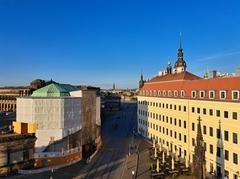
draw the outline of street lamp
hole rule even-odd
[[[132,170],[132,179],[134,179],[135,172],[136,171]]]

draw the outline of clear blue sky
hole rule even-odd
[[[1,66],[0,85],[24,85],[37,78],[54,80],[66,83],[95,85],[107,88],[115,82],[117,87],[126,88],[136,87],[142,70],[146,78],[151,78],[160,70],[166,67],[169,57],[174,64],[176,55],[179,44],[179,33],[183,32],[183,44],[185,59],[188,66],[188,70],[201,76],[206,69],[215,69],[225,72],[234,72],[236,66],[240,66],[240,1],[222,0],[155,0],[127,0],[80,0],[76,1],[66,0],[0,0],[0,62]]]

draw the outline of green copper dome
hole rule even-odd
[[[69,90],[65,88],[65,86],[60,84],[54,83],[53,83],[49,85],[39,89],[33,92],[32,97],[57,97],[70,96],[69,91]]]

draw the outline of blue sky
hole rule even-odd
[[[234,72],[236,66],[240,66],[240,1],[212,0],[177,0],[127,0],[80,0],[76,1],[68,0],[0,0],[0,61],[1,67],[0,86],[11,85],[25,85],[35,78],[50,79],[65,83],[94,85],[108,88],[115,82],[117,87],[124,88],[136,87],[142,70],[146,78],[151,78],[160,70],[166,67],[168,61],[175,62],[179,43],[179,33],[183,32],[183,42],[184,54],[188,67],[188,71],[201,75],[208,69],[215,69],[225,72]]]

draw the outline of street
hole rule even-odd
[[[122,103],[122,109],[115,115],[111,117],[107,117],[103,120],[102,127],[102,131],[103,147],[100,151],[92,160],[89,164],[86,164],[84,160],[70,166],[56,170],[32,175],[20,175],[11,178],[32,178],[36,179],[51,178],[58,178],[65,179],[72,178],[76,179],[85,178],[93,179],[94,178],[111,179],[115,179],[128,178],[128,174],[126,172],[130,173],[129,175],[131,179],[131,173],[126,166],[127,162],[128,154],[131,153],[137,152],[137,149],[142,150],[148,147],[148,144],[140,138],[134,138],[133,133],[134,127],[136,131],[137,119],[136,120],[137,112],[137,107],[136,103]],[[133,160],[137,163],[137,158],[133,156]],[[132,143],[136,147],[131,148]],[[138,166],[135,164],[135,168]],[[140,148],[137,147],[140,146]]]

